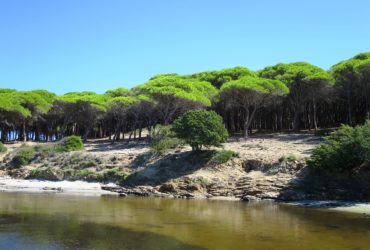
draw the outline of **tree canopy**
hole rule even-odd
[[[212,98],[217,94],[217,90],[209,82],[192,79],[186,79],[182,77],[175,75],[162,75],[151,79],[146,83],[135,88],[137,92],[153,96],[155,99],[159,96],[173,96],[184,100],[201,103],[206,106],[211,106]]]
[[[328,72],[318,67],[305,62],[297,62],[286,64],[281,63],[271,66],[265,68],[259,72],[260,77],[279,80],[286,84],[289,90],[288,100],[290,104],[290,108],[293,115],[293,126],[296,130],[299,129],[300,117],[304,110],[306,102],[311,102],[312,109],[316,112],[317,102],[321,92],[327,87],[332,85],[332,79]],[[317,125],[316,114],[312,114],[314,122]]]
[[[220,90],[221,98],[225,104],[227,108],[241,109],[244,122],[244,135],[247,139],[248,135],[248,130],[254,118],[256,111],[260,108],[268,103],[273,97],[278,96],[282,96],[288,93],[289,91],[285,84],[278,80],[269,79],[252,76],[245,76],[240,79],[228,82],[223,85]]]
[[[244,76],[254,76],[257,74],[256,73],[246,68],[242,67],[235,67],[233,68],[228,68],[216,71],[208,71],[196,73],[188,76],[189,77],[209,82],[214,86],[217,88],[221,88],[222,85],[227,82],[234,80],[236,80]]]
[[[87,91],[67,93],[59,96],[45,90],[19,91],[0,87],[0,132],[2,142],[14,140],[39,140],[43,141],[58,140],[71,135],[80,135],[82,139],[107,137],[114,141],[138,138],[142,139],[142,130],[149,141],[158,125],[168,125],[188,111],[202,109],[213,110],[221,116],[229,134],[243,134],[246,138],[252,131],[281,131],[295,129],[313,129],[338,127],[342,123],[352,125],[363,124],[370,116],[370,52],[365,52],[335,64],[327,71],[306,62],[282,63],[266,67],[256,72],[243,67],[236,67],[184,75],[173,73],[155,75],[146,82],[131,89],[120,87],[101,93]]]

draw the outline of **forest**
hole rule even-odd
[[[226,127],[230,134],[242,136],[246,138],[254,131],[279,132],[293,130],[311,130],[335,128],[345,123],[351,126],[364,123],[370,116],[370,52],[362,53],[333,65],[328,71],[305,62],[281,63],[255,71],[240,67],[196,73],[188,75],[170,74],[155,75],[146,82],[131,89],[121,88],[109,90],[102,94],[91,92],[71,92],[59,96],[46,90],[19,91],[11,89],[0,89],[0,124],[1,142],[18,141],[54,141],[70,135],[79,135],[84,140],[91,138],[108,138],[113,141],[140,139],[149,138],[158,124],[167,125],[186,111],[197,109],[213,110],[222,116]]]

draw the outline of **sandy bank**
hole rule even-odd
[[[107,191],[102,189],[100,183],[90,183],[82,181],[51,181],[31,180],[27,180],[15,179],[8,177],[0,177],[0,192],[47,192],[68,194],[87,195],[108,195],[106,194],[115,195],[117,194],[109,191]]]
[[[334,211],[344,212],[348,212],[353,213],[362,214],[366,216],[370,216],[370,202],[362,203],[364,202],[348,201],[318,201],[306,200],[304,201],[300,201],[285,203],[286,204],[298,206],[308,208],[322,209]]]

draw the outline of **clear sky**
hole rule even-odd
[[[168,0],[0,0],[0,86],[25,90],[43,88],[60,94],[72,91],[92,90],[99,93],[120,86],[129,88],[144,82],[154,74],[175,72],[182,74],[236,66],[244,66],[254,70],[280,62],[306,61],[327,69],[339,61],[351,57],[360,52],[370,51],[370,0],[364,0]]]

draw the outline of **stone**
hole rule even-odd
[[[53,187],[45,187],[41,189],[44,189],[42,190],[49,191],[55,191],[62,192],[62,188],[60,187],[55,187],[57,188]]]
[[[190,191],[194,192],[192,191],[197,191],[201,188],[196,184],[189,184],[188,186],[187,184],[186,190]]]
[[[244,201],[248,201],[246,202],[252,201],[256,201],[260,200],[260,199],[254,196],[250,195],[246,195],[242,197],[241,200]]]
[[[159,191],[162,192],[176,192],[176,185],[173,183],[164,183],[160,186]]]

